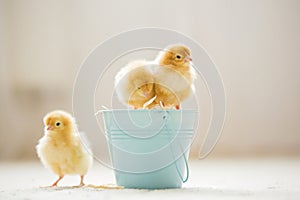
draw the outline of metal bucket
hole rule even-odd
[[[183,183],[188,180],[189,172],[187,159],[189,154],[191,144],[197,119],[198,112],[193,110],[107,110],[102,111],[105,130],[108,138],[110,154],[115,174],[117,184],[129,188],[152,189],[181,188]]]

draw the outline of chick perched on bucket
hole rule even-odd
[[[173,108],[180,109],[180,103],[187,99],[194,90],[194,81],[196,77],[196,73],[194,69],[191,65],[192,58],[190,56],[190,50],[188,47],[181,45],[174,45],[169,47],[168,47],[157,56],[156,61],[157,65],[154,69],[154,73],[153,74],[155,82],[154,88],[156,97],[153,103],[148,106],[148,108],[153,107],[158,104],[163,108]]]
[[[144,108],[144,104],[155,97],[153,85],[154,80],[153,75],[151,71],[151,66],[146,61],[140,60],[136,60],[138,61],[133,61],[129,63],[118,72],[115,78],[115,90],[118,98],[123,104],[132,106],[136,109]]]
[[[73,117],[69,114],[63,111],[57,111],[49,112],[43,119],[45,127],[44,135],[39,141],[38,145],[36,146],[37,154],[44,166],[59,176],[59,178],[50,186],[52,187],[57,186],[58,182],[66,175],[80,175],[80,182],[79,186],[84,186],[84,177],[88,171],[89,168],[92,164],[93,159],[92,158],[91,151],[87,150],[82,144],[77,134],[77,126]]]
[[[196,77],[195,71],[191,65],[190,49],[182,45],[173,45],[160,52],[156,59],[153,61],[133,61],[128,64],[119,71],[115,78],[115,87],[116,93],[120,101],[126,105],[132,105],[135,109],[142,108],[148,108],[150,109],[159,106],[164,109],[175,108],[180,110],[180,104],[189,97],[194,88],[194,81]]]

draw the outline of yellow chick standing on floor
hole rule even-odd
[[[73,117],[69,114],[63,111],[54,111],[49,113],[45,116],[43,120],[45,125],[44,136],[40,139],[38,144],[36,147],[37,153],[43,165],[59,176],[59,178],[50,186],[52,187],[57,186],[58,182],[66,175],[80,175],[80,182],[79,186],[84,186],[84,177],[88,171],[89,168],[92,164],[93,159],[91,151],[86,149],[81,142],[78,135],[77,126]]]
[[[181,45],[175,45],[169,47],[165,50],[161,52],[156,59],[157,66],[153,69],[154,83],[155,93],[156,97],[153,103],[148,106],[148,108],[152,108],[158,104],[163,108],[173,108],[180,109],[180,103],[187,99],[194,90],[194,81],[196,78],[196,73],[194,69],[191,65],[192,58],[191,57],[190,49],[185,46]]]
[[[150,66],[148,62],[141,60],[136,60],[138,61],[133,61],[129,63],[119,71],[115,77],[115,91],[119,100],[125,105],[129,105],[136,109],[144,108],[144,104],[150,100],[154,98],[155,94],[154,93],[153,83],[154,81]]]

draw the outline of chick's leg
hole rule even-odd
[[[84,175],[81,175],[80,178],[80,184],[79,185],[80,187],[85,185],[84,182]]]
[[[57,186],[58,182],[65,176],[61,175],[60,175],[58,179],[50,186],[53,187]]]
[[[159,103],[162,109],[165,107],[164,103],[161,101]]]
[[[85,186],[84,179],[84,175],[80,175],[80,184],[75,186],[72,186],[72,188],[79,188]]]

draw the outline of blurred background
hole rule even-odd
[[[176,30],[192,38],[203,46],[217,66],[223,79],[227,97],[227,116],[223,133],[216,147],[210,157],[281,156],[300,156],[300,6],[300,0],[254,0],[250,1],[236,0],[224,1],[220,0],[194,1],[165,0],[140,1],[138,0],[118,1],[50,0],[0,0],[0,93],[1,97],[0,110],[0,160],[15,160],[36,159],[35,146],[43,133],[42,117],[48,112],[54,109],[64,109],[72,113],[72,88],[78,71],[82,62],[97,45],[110,37],[124,31],[141,27],[158,27]],[[197,156],[202,139],[196,139],[192,147],[192,155]]]

